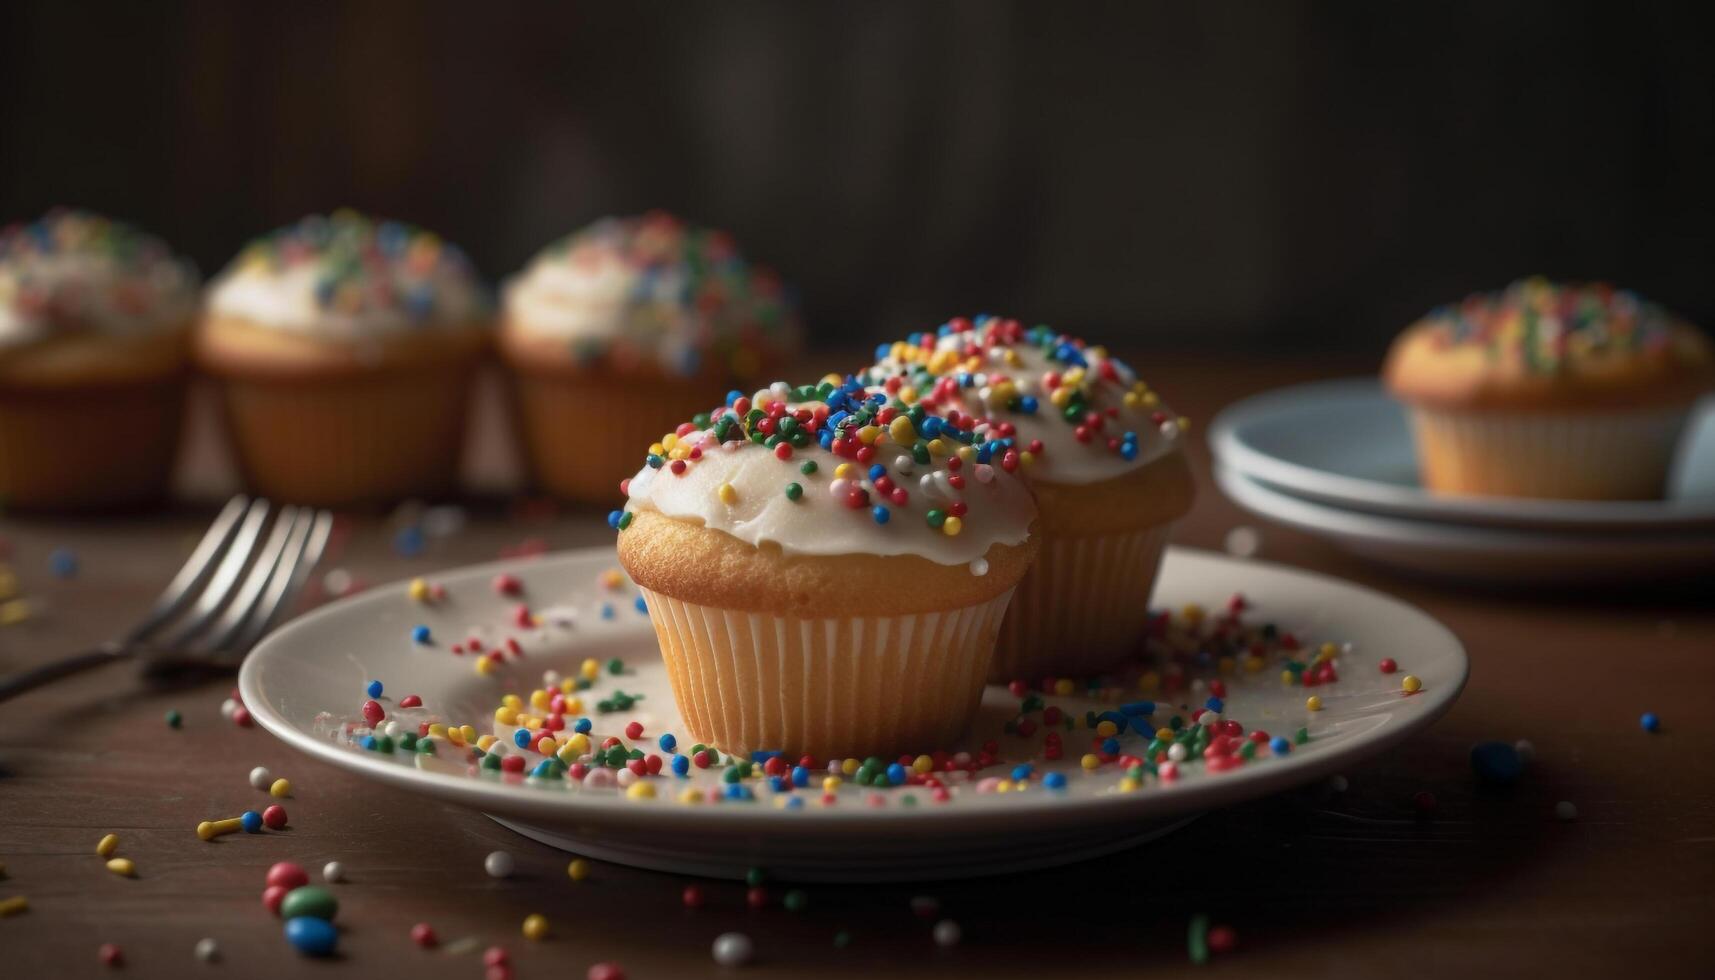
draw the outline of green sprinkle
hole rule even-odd
[[[617,657],[610,660],[607,665],[608,673],[615,676],[623,674],[624,670],[624,661]]]
[[[387,754],[391,754],[395,748],[395,744],[392,737],[384,735],[378,739],[377,746],[378,751]]]
[[[1198,965],[1204,965],[1209,960],[1209,950],[1207,940],[1209,921],[1207,915],[1195,915],[1190,921],[1188,932],[1188,954],[1192,963]]]
[[[926,515],[926,522],[929,527],[938,529],[942,527],[946,518],[946,514],[942,511],[938,509],[930,509]]]
[[[179,729],[182,725],[182,715],[177,709],[170,709],[165,714],[165,722],[170,728]]]
[[[798,912],[807,907],[808,899],[804,891],[797,889],[791,889],[783,897],[783,905],[787,911]]]
[[[852,941],[852,936],[847,930],[839,930],[834,934],[833,943],[836,948],[844,948],[850,945]]]
[[[1301,745],[1310,742],[1310,735],[1307,728],[1301,727],[1296,732],[1294,738],[1295,743]]]
[[[418,741],[416,745],[416,750],[419,755],[437,755],[437,749],[434,741],[428,738],[423,738]]]
[[[803,490],[800,484],[793,482],[787,484],[785,488],[785,495],[789,500],[796,501],[802,497]],[[807,466],[814,464],[808,463]]]
[[[815,474],[818,469],[818,463],[814,460],[806,460],[800,467],[800,472],[806,476]]]
[[[491,753],[483,756],[480,764],[481,768],[489,770],[500,770],[500,760],[498,754]]]
[[[747,885],[751,887],[757,887],[763,884],[766,878],[765,870],[760,867],[752,867],[747,869],[746,878]]]

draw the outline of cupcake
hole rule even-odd
[[[339,211],[330,217],[312,216],[250,244],[211,285],[196,346],[199,361],[221,384],[225,411],[243,474],[254,491],[283,500],[323,506],[350,506],[454,490],[471,383],[488,341],[489,306],[474,273],[461,251],[420,228]]]
[[[128,226],[85,212],[58,209],[35,223],[0,228],[0,506],[45,509],[79,509],[128,505],[161,497],[165,494],[179,438],[188,360],[188,337],[195,309],[198,278],[194,269],[157,239]]]
[[[883,386],[899,404],[920,407],[962,423],[973,421],[993,435],[984,452],[1001,470],[1025,474],[1040,506],[1041,554],[1035,566],[1019,585],[998,643],[989,679],[999,682],[1097,674],[1115,667],[1139,650],[1148,625],[1147,603],[1172,523],[1189,509],[1195,491],[1181,446],[1184,423],[1126,366],[1101,349],[1041,326],[1026,330],[1015,320],[979,316],[974,322],[958,317],[937,330],[881,347],[865,381]]]
[[[768,377],[797,351],[800,329],[775,274],[747,263],[726,233],[689,226],[668,214],[653,212],[640,217],[603,219],[547,248],[504,287],[500,349],[513,377],[520,425],[535,481],[554,495],[580,502],[609,502],[617,483],[635,468],[635,451],[676,423],[717,402],[728,389]],[[576,428],[565,423],[572,418],[586,420]]]
[[[1558,284],[1534,277],[1435,311],[1406,330],[1394,343],[1383,371],[1389,390],[1408,407],[1424,487],[1441,493],[1577,499],[1642,499],[1662,497],[1677,444],[1696,400],[1715,386],[1715,361],[1707,338],[1661,307],[1605,284]]]
[[[772,750],[824,759],[919,752],[950,745],[973,719],[1007,603],[1037,551],[1034,501],[1021,481],[991,462],[983,428],[888,404],[884,394],[830,381],[795,389],[780,383],[696,416],[650,446],[645,465],[623,485],[627,507],[611,514],[622,564],[642,590],[685,722],[696,737],[733,754]]]

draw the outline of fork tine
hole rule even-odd
[[[243,629],[220,653],[241,655],[251,648],[290,604],[321,557],[331,533],[333,518],[329,511],[314,511],[312,519],[300,525],[304,533],[295,541],[289,540],[259,605]]]
[[[274,574],[296,528],[309,520],[308,512],[296,507],[288,506],[282,508],[272,524],[267,540],[233,599],[225,606],[214,625],[212,634],[199,646],[206,650],[222,650],[243,627],[256,607],[270,579]]]
[[[225,504],[215,520],[171,581],[157,598],[150,611],[122,640],[127,645],[140,642],[171,618],[179,614],[213,573],[217,560],[226,549],[238,527],[240,519],[251,501],[243,495],[235,495]]]
[[[252,501],[232,542],[185,619],[173,626],[171,636],[156,640],[156,645],[168,648],[183,648],[209,627],[239,587],[243,573],[256,554],[261,537],[273,510],[271,503],[261,498]]]

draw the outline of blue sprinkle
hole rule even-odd
[[[1011,773],[1011,778],[1015,781],[1021,781],[1029,779],[1033,773],[1033,768],[1028,762],[1014,767]]]
[[[729,408],[734,406],[738,400],[744,397],[743,393],[737,390],[731,390],[727,393],[725,403]]]
[[[746,786],[739,784],[728,784],[725,788],[725,796],[729,799],[733,799],[744,800],[753,799],[753,795],[750,789]]]
[[[1145,700],[1122,704],[1119,711],[1128,716],[1152,716],[1156,710],[1156,704],[1152,701]]]
[[[1033,415],[1037,413],[1038,409],[1038,400],[1033,396],[1024,396],[1020,398],[1019,409],[1022,414]]]
[[[1284,755],[1289,754],[1292,748],[1291,742],[1287,738],[1280,736],[1275,736],[1269,743],[1271,752],[1276,755]]]
[[[798,796],[794,796],[787,799],[785,805],[787,809],[795,810],[804,808],[804,799]]]
[[[544,759],[536,765],[532,771],[532,776],[540,778],[556,775],[554,768],[554,762],[550,759]]]
[[[79,570],[79,561],[77,553],[68,548],[61,547],[53,550],[50,555],[49,560],[51,573],[55,578],[66,579],[75,577]]]
[[[372,735],[364,737],[361,744],[367,750],[373,751],[377,749],[379,744],[377,738]]]
[[[284,936],[288,943],[302,955],[319,957],[331,955],[337,946],[338,934],[334,926],[328,921],[308,916],[300,916],[287,920],[284,927]]]
[[[1122,443],[1120,450],[1120,455],[1127,461],[1134,460],[1138,454],[1138,448],[1135,442]]]
[[[901,764],[896,762],[888,766],[886,770],[886,775],[891,785],[900,785],[906,782],[908,777],[905,767]]]
[[[683,777],[687,775],[691,764],[689,758],[681,754],[675,754],[672,758],[670,764],[671,768],[675,775]]]
[[[641,614],[647,614],[647,604],[645,599],[641,594],[635,598],[633,605],[637,612]]]
[[[1652,712],[1644,712],[1640,719],[1640,725],[1643,731],[1651,733],[1655,733],[1659,730],[1661,722],[1657,715]]]
[[[1209,711],[1220,713],[1224,710],[1224,703],[1220,697],[1212,696],[1205,701],[1205,708]]]
[[[771,759],[782,756],[782,752],[778,750],[755,750],[750,755],[750,760],[754,763],[765,763]]]
[[[925,418],[920,428],[922,436],[926,439],[933,439],[941,433],[943,426],[942,420],[938,417],[932,415]]]
[[[665,461],[663,457],[657,454],[646,454],[646,463],[650,468],[659,469],[663,466]]]
[[[779,776],[773,776],[769,778],[769,786],[774,792],[779,793],[789,792],[791,787],[787,780],[783,777]]]
[[[573,728],[575,733],[585,734],[589,734],[593,727],[590,719],[586,717],[580,717],[574,724]]]
[[[677,744],[675,736],[670,733],[664,733],[657,740],[658,747],[664,752],[674,752]]]
[[[891,350],[891,344],[883,343],[877,346],[875,352],[875,360],[880,361],[885,360],[890,356]]]
[[[428,645],[431,641],[431,632],[429,627],[425,625],[417,625],[412,629],[411,636],[414,642],[421,645]]]
[[[1110,737],[1103,741],[1101,747],[1103,754],[1110,755],[1117,755],[1120,750],[1120,744],[1117,738]]]
[[[623,516],[623,510],[611,510],[607,516],[607,522],[609,527],[614,530],[618,530],[620,521]]]
[[[383,684],[378,680],[372,680],[367,686],[366,690],[369,698],[374,699],[379,698],[383,691]]]
[[[1513,744],[1499,741],[1486,741],[1473,746],[1470,755],[1470,763],[1476,775],[1482,782],[1496,786],[1504,786],[1514,784],[1522,774],[1524,766],[1522,759]]]
[[[1065,788],[1067,781],[1065,775],[1059,772],[1050,772],[1043,778],[1043,785],[1050,790],[1059,790]]]
[[[612,603],[607,603],[603,602],[600,611],[601,618],[605,620],[609,620],[613,619],[615,615],[615,611]]]
[[[884,465],[879,464],[872,464],[868,471],[868,477],[872,480],[878,479],[886,475],[887,471]]]
[[[248,833],[259,833],[263,827],[263,821],[261,815],[255,811],[251,810],[247,810],[241,816],[241,821],[243,830]]]
[[[805,787],[809,785],[810,781],[810,770],[803,766],[794,766],[791,772],[791,780],[793,785],[799,787]]]
[[[422,529],[414,524],[400,529],[395,535],[393,541],[394,550],[402,557],[409,558],[416,557],[422,554],[425,548],[426,541]]]
[[[514,743],[520,748],[526,748],[530,745],[531,735],[530,729],[520,728],[515,730],[513,738]]]
[[[879,525],[884,525],[888,523],[890,519],[890,512],[885,506],[877,505],[872,510],[872,516],[875,523]]]

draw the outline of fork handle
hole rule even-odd
[[[131,647],[115,644],[107,644],[94,650],[68,658],[47,663],[0,679],[0,702],[4,702],[14,697],[65,677],[131,657],[135,651]]]

